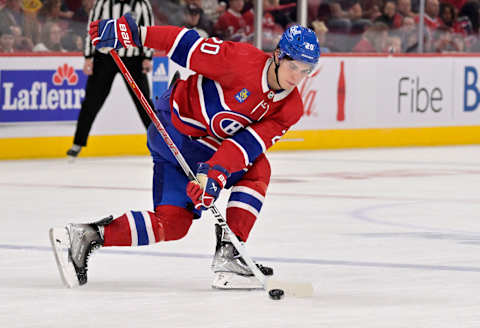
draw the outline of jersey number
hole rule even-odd
[[[213,41],[213,43],[203,42],[200,48],[200,50],[201,52],[209,54],[214,55],[218,54],[220,50],[220,44],[224,42],[214,37],[213,38],[209,39]]]

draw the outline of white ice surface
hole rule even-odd
[[[183,240],[138,248],[103,248],[90,259],[89,284],[79,289],[65,289],[62,285],[48,242],[48,227],[101,218],[110,214],[119,215],[128,210],[151,209],[151,160],[147,157],[109,158],[80,158],[72,164],[65,159],[0,162],[0,327],[263,327],[449,327],[480,327],[480,146],[464,147],[414,148],[271,153],[272,179],[264,207],[247,244],[248,251],[259,262],[273,266],[279,279],[313,282],[316,294],[310,299],[285,298],[280,301],[271,301],[263,291],[217,291],[210,288],[212,277],[209,267],[214,245],[213,219],[208,215],[193,223],[189,234]],[[228,194],[224,194],[217,205],[223,209]]]

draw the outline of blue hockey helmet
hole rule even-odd
[[[282,35],[277,47],[280,51],[279,60],[285,56],[292,58],[292,59],[308,63],[312,65],[316,65],[320,56],[320,50],[316,34],[310,29],[297,24],[289,26]]]

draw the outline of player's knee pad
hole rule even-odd
[[[159,232],[163,232],[163,237],[162,235],[164,241],[175,240],[181,239],[186,235],[192,223],[193,219],[193,213],[184,208],[176,206],[168,205],[158,205],[155,210],[155,215],[157,219],[157,228]]]

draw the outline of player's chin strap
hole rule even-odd
[[[280,84],[278,76],[278,71],[280,64],[276,62],[276,57],[274,53],[274,57],[273,59],[275,66],[275,74],[277,82],[280,87],[281,88],[283,87]],[[280,58],[279,61],[280,63]]]

